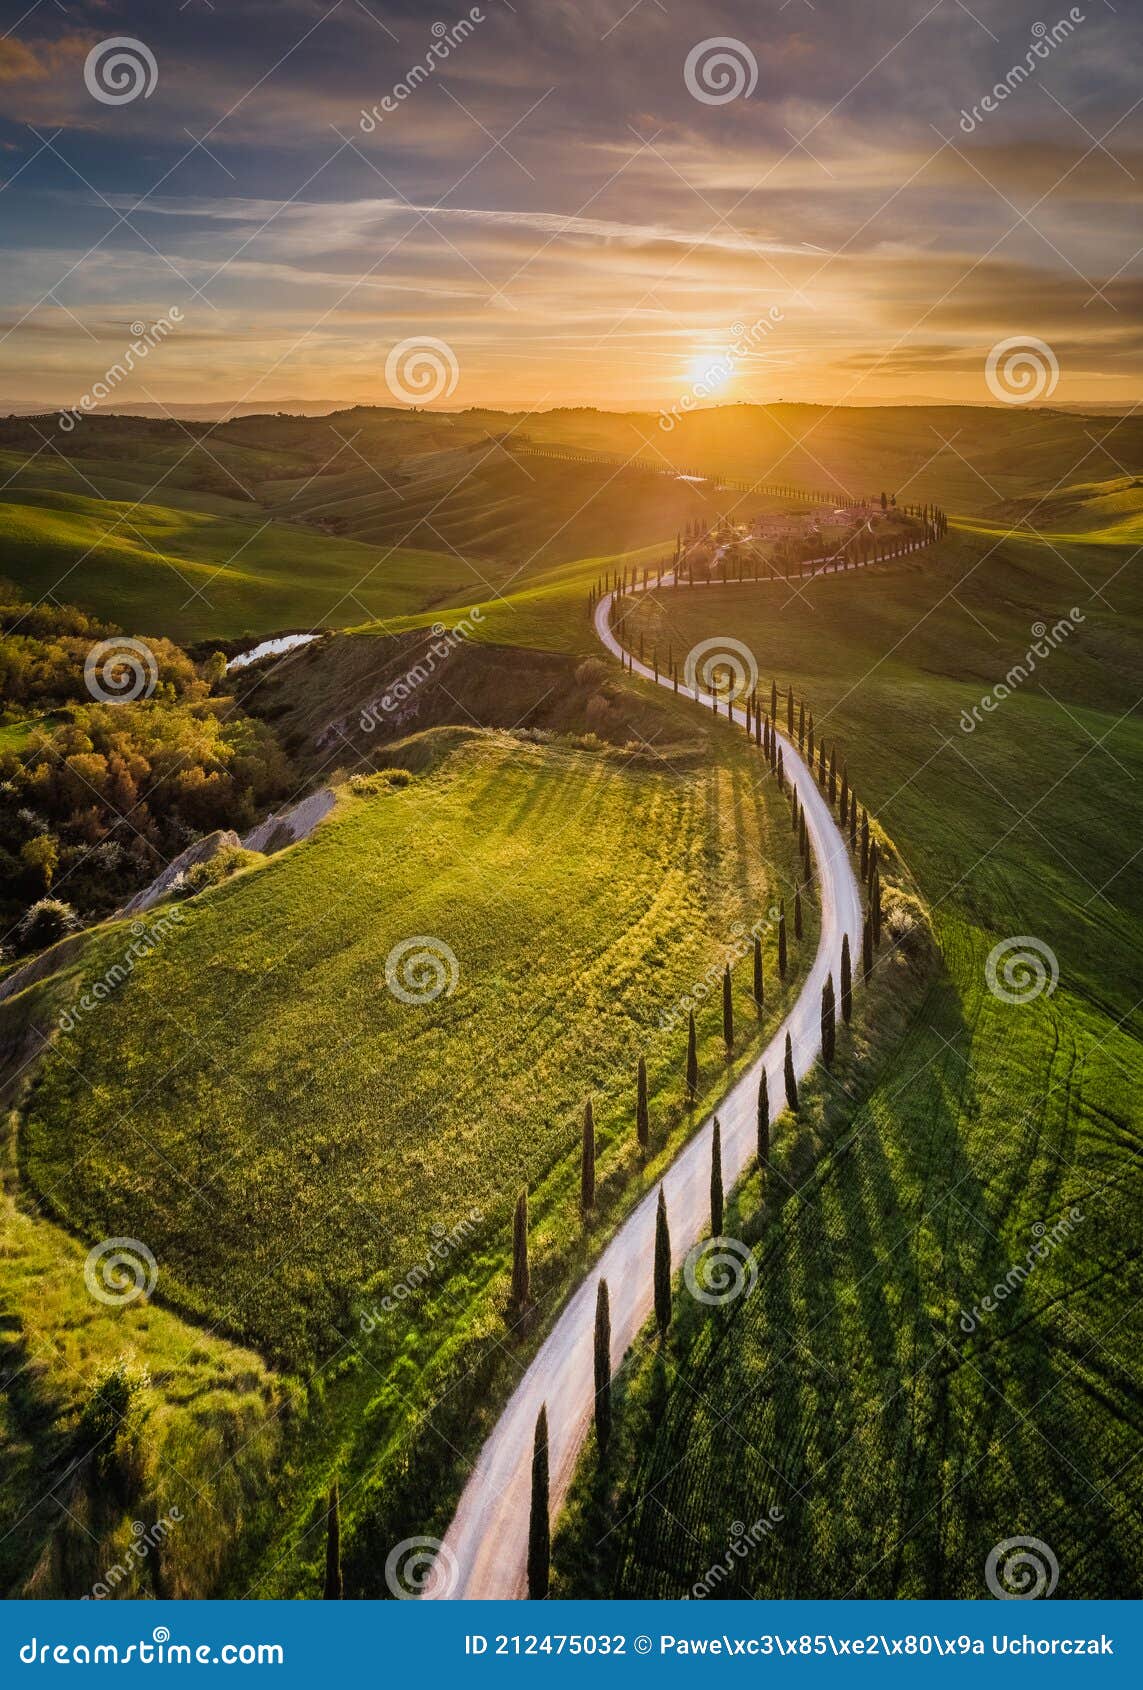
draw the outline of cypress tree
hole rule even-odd
[[[843,827],[848,819],[849,805],[848,764],[844,761],[842,769],[841,791],[839,803],[839,814]]]
[[[754,939],[753,952],[753,994],[756,1005],[759,1011],[763,1009],[764,1001],[763,960],[761,939],[757,934]]]
[[[531,1496],[527,1564],[528,1595],[530,1599],[544,1599],[548,1596],[550,1581],[549,1453],[546,1404],[540,1408],[535,1427],[531,1482]]]
[[[519,1192],[514,1216],[513,1239],[513,1264],[511,1294],[511,1304],[516,1311],[522,1311],[529,1301],[530,1279],[528,1244],[528,1196],[526,1187]]]
[[[819,754],[818,763],[818,781],[819,785],[824,787],[826,776],[826,768],[825,743],[823,739],[819,744],[818,750]]]
[[[846,1025],[850,1024],[852,1012],[852,975],[849,937],[846,933],[843,937],[840,965],[840,998],[842,1017]]]
[[[832,1066],[835,1052],[836,1026],[836,1008],[832,973],[823,984],[821,1002],[821,1038],[823,1063],[828,1068]]]
[[[646,1059],[640,1055],[637,1073],[637,1139],[641,1149],[646,1149],[649,1143],[649,1116]]]
[[[811,712],[808,720],[807,737],[807,751],[809,765],[812,773],[814,758],[814,720]]]
[[[837,778],[836,755],[836,745],[831,750],[829,766],[829,800],[832,807],[837,804]]]
[[[659,1189],[657,1209],[654,1260],[654,1299],[656,1320],[661,1338],[665,1339],[671,1316],[671,1247],[664,1192],[662,1184]]]
[[[787,1031],[785,1043],[784,1068],[784,1081],[787,1104],[792,1111],[796,1112],[798,1107],[798,1091],[793,1059],[791,1034]]]
[[[857,803],[855,794],[851,788],[850,799],[849,822],[850,849],[857,849]]]
[[[770,1145],[770,1113],[768,1093],[768,1081],[764,1066],[760,1074],[757,1104],[757,1157],[760,1168],[764,1168],[768,1161]]]
[[[593,1105],[590,1098],[585,1106],[583,1118],[581,1164],[581,1208],[585,1214],[593,1208],[595,1199],[595,1143]]]
[[[860,835],[861,843],[860,870],[863,880],[867,876],[869,857],[869,828],[867,812],[863,805],[861,815],[861,826]]]
[[[794,926],[795,938],[799,940],[803,937],[803,926],[802,907],[800,893],[800,888],[796,888],[794,906]]]
[[[788,733],[792,738],[794,730],[794,697],[792,689],[792,685],[788,686],[787,703],[787,725]]]
[[[595,1317],[594,1348],[595,1423],[600,1452],[605,1452],[609,1441],[611,1426],[611,1336],[608,1287],[606,1280],[601,1279],[598,1285]]]
[[[871,929],[874,947],[879,947],[881,939],[881,923],[882,919],[881,902],[881,889],[879,869],[875,866],[873,871],[870,904]]]
[[[721,1237],[723,1228],[724,1198],[721,1153],[721,1128],[717,1115],[713,1123],[710,1191],[711,1237]]]
[[[784,906],[784,900],[780,905],[778,932],[778,963],[780,978],[785,979],[788,963],[786,925]]]
[[[808,838],[807,835],[807,827],[805,817],[805,810],[804,805],[800,807],[799,818],[799,848],[804,858],[807,851]]]
[[[342,1600],[344,1595],[340,1548],[340,1523],[339,1482],[335,1479],[328,1495],[326,1561],[324,1599]]]
[[[732,986],[730,968],[728,962],[724,967],[722,991],[723,1037],[728,1053],[732,1050],[734,1041]]]
[[[688,1030],[688,1040],[686,1064],[686,1085],[689,1103],[693,1104],[697,1093],[698,1077],[697,1042],[694,1014],[692,1009],[689,1013]]]
[[[776,770],[777,782],[780,790],[784,790],[785,782],[784,772],[783,749],[779,743],[778,749]]]
[[[777,713],[777,691],[776,680],[772,680],[770,711],[770,716],[772,721],[776,721]]]
[[[871,919],[867,912],[863,921],[862,946],[862,969],[863,981],[868,982],[873,968],[873,947]]]

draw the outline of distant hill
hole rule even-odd
[[[1143,475],[1143,416],[1079,415],[1060,409],[962,406],[873,409],[784,404],[722,406],[666,419],[655,413],[572,408],[514,414],[474,408],[453,413],[362,405],[324,415],[258,414],[218,421],[96,414],[64,430],[53,417],[0,417],[0,576],[36,598],[65,581],[69,597],[93,613],[190,640],[400,621],[450,606],[493,602],[508,590],[539,588],[546,571],[574,566],[582,587],[624,553],[650,564],[673,548],[678,531],[732,512],[741,518],[761,496],[743,491],[743,482],[822,490],[834,499],[891,493],[912,503],[937,502],[954,516],[1083,535],[1098,529],[1104,544],[1134,539],[1141,521],[1135,480]]]
[[[176,418],[181,420],[216,421],[230,418],[284,413],[301,416],[323,416],[346,407],[346,400],[305,400],[285,398],[252,402],[219,401],[204,403],[183,403],[174,401],[166,405],[150,402],[126,403],[121,406],[101,407],[100,415],[107,416],[162,418]],[[40,400],[0,400],[0,416],[51,416],[64,408],[62,403],[50,404]]]

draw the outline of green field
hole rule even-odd
[[[115,1596],[190,1595],[238,1574],[243,1534],[272,1507],[283,1450],[301,1395],[254,1352],[234,1345],[203,1323],[192,1324],[148,1298],[121,1306],[105,1305],[90,1294],[85,1281],[86,1245],[50,1222],[18,1177],[17,1134],[7,1130],[0,1160],[0,1357],[5,1388],[0,1400],[0,1490],[5,1502],[0,1540],[0,1586],[8,1596],[84,1596],[101,1581]],[[0,1098],[6,1110],[17,1100],[40,1029],[50,1026],[75,987],[66,967],[0,1007]],[[139,1383],[134,1420],[101,1446],[89,1447],[82,1438],[83,1417],[103,1374],[123,1362]],[[136,1523],[169,1522],[159,1554],[132,1555]]]
[[[133,628],[187,641],[252,637],[289,629],[378,625],[387,633],[450,608],[486,602],[497,623],[486,636],[507,643],[568,647],[569,599],[622,553],[654,563],[688,522],[732,509],[740,517],[769,500],[615,464],[552,461],[528,450],[540,444],[593,450],[749,482],[776,480],[857,497],[887,489],[912,502],[936,501],[955,512],[992,512],[1005,527],[1025,519],[1077,541],[1096,525],[1120,543],[1138,532],[1136,473],[1143,473],[1143,421],[1034,410],[930,407],[876,410],[781,405],[726,407],[697,412],[666,433],[653,415],[557,410],[533,416],[473,410],[456,416],[359,407],[327,418],[263,417],[211,425],[93,416],[45,450],[43,422],[0,421],[0,573],[33,599],[48,592]],[[1078,520],[1060,487],[1074,482],[1102,485],[1098,501],[1086,486]]]
[[[654,564],[684,522],[737,504],[667,478],[489,450],[519,420],[500,415],[354,411],[334,419],[260,418],[203,430],[197,449],[175,425],[94,419],[66,443],[75,460],[23,459],[19,423],[0,424],[9,480],[0,509],[0,576],[112,618],[131,633],[226,641],[312,626],[345,630],[236,685],[313,780],[339,780],[338,808],[313,838],[185,904],[186,922],[129,981],[28,1068],[6,1139],[1,1305],[7,1336],[0,1474],[20,1522],[0,1551],[4,1587],[82,1595],[139,1507],[162,1513],[166,1465],[213,1504],[170,1562],[179,1593],[315,1595],[321,1582],[323,1495],[340,1476],[348,1591],[375,1595],[393,1542],[446,1526],[460,1483],[528,1353],[611,1229],[683,1141],[682,1032],[657,1022],[796,873],[789,819],[740,734],[599,664],[586,593],[616,563]],[[747,642],[763,675],[804,694],[929,909],[941,961],[904,971],[884,963],[838,1090],[808,1087],[803,1129],[783,1128],[782,1167],[810,1182],[798,1198],[747,1181],[730,1215],[759,1253],[759,1291],[715,1319],[682,1307],[663,1357],[640,1348],[621,1377],[617,1451],[604,1473],[588,1448],[558,1559],[562,1592],[680,1596],[724,1553],[732,1525],[779,1503],[785,1520],[722,1595],[978,1595],[986,1550],[1023,1531],[1055,1545],[1063,1595],[1125,1593],[1141,1575],[1129,1514],[1138,1410],[1139,1283],[1131,1192],[1140,1146],[1129,1100],[1143,1078],[1137,989],[1143,859],[1134,856],[1142,750],[1143,604],[1133,564],[1143,509],[1141,424],[1039,411],[731,408],[698,413],[668,437],[649,419],[560,411],[527,419],[520,437],[645,455],[648,434],[680,466],[941,501],[960,514],[947,541],[903,564],[800,583],[670,590],[638,603],[623,628],[678,659],[712,633]],[[142,1479],[104,1515],[31,1506],[69,1452],[96,1374],[125,1352],[151,1369]],[[115,922],[90,931],[43,984],[0,1006],[0,1034],[15,1068],[76,992],[115,964],[126,938]],[[406,713],[366,735],[356,718],[431,626],[477,605],[483,619]],[[125,1312],[93,1308],[81,1285],[86,1247],[120,1233],[145,1240],[162,1266],[156,1302]],[[390,948],[417,934],[445,942],[458,960],[456,990],[424,1006],[400,1003],[385,987]],[[997,941],[1032,934],[1059,959],[1056,991],[1015,1007],[986,989],[984,962]],[[509,1340],[505,1322],[512,1202],[522,1182],[531,1186],[537,1324]],[[1001,1309],[966,1336],[958,1321],[1073,1206],[1086,1218]],[[960,723],[1073,605],[1084,618],[970,734]],[[589,1092],[600,1124],[599,1211],[586,1234],[578,1217],[578,1117]],[[633,1069],[641,1050],[649,1063],[655,1138],[645,1166],[632,1143]],[[472,1210],[461,1246],[394,1310],[374,1311]],[[714,1001],[700,1019],[703,1093],[713,1101],[727,1074]],[[782,1010],[777,990],[760,1025],[737,968],[738,1066]],[[342,775],[398,762],[413,778],[356,793]]]
[[[520,587],[572,578],[585,586],[595,570],[578,560],[611,543],[607,563],[637,535],[654,537],[648,560],[670,552],[677,527],[701,514],[713,521],[716,506],[684,484],[632,470],[613,483],[610,471],[581,466],[558,466],[541,463],[539,476],[515,469],[462,482],[434,482],[424,494],[399,501],[385,496],[387,517],[351,525],[348,538],[304,525],[305,506],[289,517],[283,505],[259,513],[237,506],[215,511],[115,498],[70,491],[9,489],[0,504],[0,574],[32,600],[50,592],[95,614],[183,641],[253,638],[278,631],[375,625],[387,633],[415,621],[434,621],[443,607],[482,603],[510,615]]]
[[[1059,1556],[1061,1596],[1130,1595],[1143,1572],[1133,1514],[1142,1326],[1136,1214],[1140,1136],[1131,1101],[1143,1082],[1137,985],[1143,879],[1132,836],[1143,769],[1141,597],[1127,550],[1086,543],[1063,556],[1049,543],[966,528],[913,571],[821,581],[809,602],[742,588],[668,593],[637,607],[629,628],[683,645],[728,629],[813,703],[820,729],[842,742],[859,792],[896,840],[929,905],[944,964],[872,1092],[849,1111],[854,1142],[806,1203],[789,1200],[758,1229],[759,1290],[720,1318],[687,1324],[667,1360],[639,1359],[630,1387],[631,1443],[602,1477],[586,1462],[578,1518],[563,1547],[564,1592],[679,1597],[724,1559],[732,1568],[720,1596],[981,1596],[988,1549],[1021,1533],[1047,1541]],[[1059,986],[1025,1003],[1005,1003],[988,989],[984,967],[993,945],[1030,934],[1058,958]],[[1034,623],[1052,625],[1075,604],[1086,618],[969,734],[961,717],[1024,656]],[[1073,1209],[1083,1216],[971,1332],[960,1321]],[[734,1520],[750,1525],[774,1503],[785,1519],[741,1560],[727,1553]]]
[[[277,630],[340,627],[416,613],[438,602],[472,602],[495,585],[484,566],[472,566],[458,554],[393,547],[377,548],[262,517],[238,519],[147,503],[137,505],[66,493],[10,494],[0,505],[0,573],[32,600],[48,593],[143,633],[161,634],[184,641],[255,638]]]
[[[442,1405],[469,1444],[510,1375],[500,1381],[512,1202],[525,1182],[535,1194],[534,1276],[545,1321],[587,1246],[578,1217],[578,1119],[585,1096],[594,1097],[599,1134],[597,1234],[607,1230],[690,1128],[682,1094],[683,1026],[663,1029],[659,1018],[793,882],[795,851],[787,816],[740,738],[666,700],[657,751],[444,730],[406,759],[423,770],[402,785],[379,778],[365,794],[344,788],[338,810],[310,840],[187,905],[187,918],[133,977],[44,1056],[22,1114],[19,1160],[25,1193],[82,1238],[139,1237],[161,1262],[163,1301],[204,1324],[256,1345],[281,1368],[320,1384],[326,1405],[299,1441],[307,1476],[341,1459],[346,1480],[370,1471],[370,1487],[346,1506],[370,1530],[398,1504],[378,1449],[389,1445],[396,1474],[425,1407],[474,1372],[491,1395]],[[752,1010],[748,963],[736,972],[740,1032],[733,1065],[726,1064],[717,1009],[699,1019],[703,1091],[719,1086],[774,1021],[795,984],[774,981],[765,1019]],[[427,1005],[405,1003],[387,989],[386,960],[393,947],[420,934],[419,948],[456,956],[456,990]],[[441,1237],[475,1214],[438,1284],[361,1325]],[[110,968],[125,944],[121,926],[95,933],[68,976],[77,991]],[[634,1068],[647,1055],[654,1130],[649,1164],[639,1158],[632,1128]],[[273,1588],[306,1594],[305,1556],[276,1574]],[[440,1447],[420,1464],[418,1509],[433,1471],[447,1497]],[[304,1477],[285,1506],[296,1524],[313,1479]],[[806,956],[815,913],[807,907]]]

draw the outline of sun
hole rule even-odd
[[[688,367],[688,378],[696,388],[701,390],[704,397],[722,392],[732,379],[733,371],[730,360],[725,353],[714,351],[705,351],[695,355],[690,361]]]

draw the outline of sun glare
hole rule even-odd
[[[695,355],[688,365],[688,377],[694,385],[702,388],[705,396],[713,395],[725,389],[734,374],[727,354],[715,352],[704,352]]]

